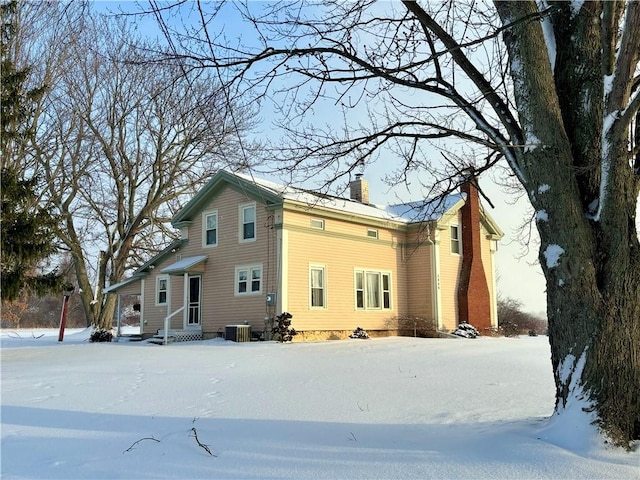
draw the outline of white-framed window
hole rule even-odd
[[[310,307],[315,308],[326,308],[326,265],[310,265],[309,270],[310,303]]]
[[[325,221],[322,219],[311,218],[310,223],[311,228],[317,229],[324,230],[325,226]]]
[[[218,242],[218,214],[217,209],[213,211],[205,212],[203,215],[203,247],[210,247],[217,246]]]
[[[388,272],[360,269],[356,269],[354,273],[355,301],[356,310],[378,310],[383,309],[388,310],[392,308],[391,295],[391,274]]]
[[[239,233],[240,242],[254,241],[256,238],[256,203],[251,203],[253,204],[240,205],[239,216],[240,220],[239,225],[240,230]]]
[[[167,305],[168,301],[169,291],[169,275],[160,275],[156,277],[156,293],[155,298],[156,300],[155,305],[158,306]]]
[[[367,229],[367,236],[370,238],[378,239],[378,230],[376,229]]]
[[[235,295],[254,295],[261,294],[262,288],[262,274],[263,268],[261,264],[260,265],[238,266],[235,270]]]
[[[364,294],[365,291],[364,286],[364,271],[355,271],[355,285],[356,307],[358,309],[364,309],[365,305]]]
[[[455,225],[450,226],[451,248],[451,253],[457,254],[461,254],[460,233],[460,227]]]

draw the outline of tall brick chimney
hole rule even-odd
[[[466,194],[465,203],[461,210],[462,222],[462,264],[459,281],[458,294],[458,305],[459,323],[468,322],[480,330],[491,327],[491,299],[481,256],[480,206],[477,185],[477,179],[471,174],[461,186],[462,193]]]
[[[355,175],[356,179],[349,184],[350,188],[350,196],[351,200],[357,201],[365,204],[369,204],[369,195],[368,184],[367,180],[363,179],[363,174],[360,173]]]

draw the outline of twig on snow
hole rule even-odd
[[[202,448],[210,455],[214,457],[218,457],[216,455],[212,453],[208,445],[206,445],[200,442],[198,438],[196,428],[192,427],[191,431],[193,432],[193,435],[198,445]]]
[[[17,332],[13,331],[6,333],[6,335],[10,338],[14,338],[23,339],[26,337],[24,337]],[[31,332],[31,334],[32,338],[37,339],[38,339],[44,336],[44,334],[39,334],[41,335],[36,336],[34,332]]]
[[[153,437],[145,437],[143,438],[142,438],[133,443],[129,448],[124,451],[123,450],[123,454],[130,451],[139,443],[145,440],[150,440],[160,443],[160,440],[156,439]]]

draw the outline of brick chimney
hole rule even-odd
[[[461,210],[462,222],[462,265],[460,273],[458,292],[458,305],[459,323],[466,322],[471,324],[480,330],[491,327],[491,299],[481,256],[480,204],[476,178],[471,174],[461,186],[462,193],[466,194],[465,203]]]
[[[365,204],[369,204],[369,195],[368,184],[367,180],[363,179],[363,174],[360,173],[355,175],[356,179],[349,184],[350,188],[350,196],[351,200],[357,201]]]

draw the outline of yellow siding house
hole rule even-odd
[[[382,206],[369,203],[367,181],[358,174],[350,186],[350,198],[337,198],[221,170],[206,185],[171,221],[180,232],[182,237],[136,270],[131,277],[105,290],[112,294],[139,295],[142,336],[188,340],[230,335],[235,339],[269,338],[273,318],[281,312],[291,312],[296,341],[346,337],[360,326],[371,335],[412,334],[424,335],[451,331],[463,320],[481,329],[497,328],[494,254],[502,232],[480,204],[473,178],[464,185],[460,194],[449,195],[441,201]]]

